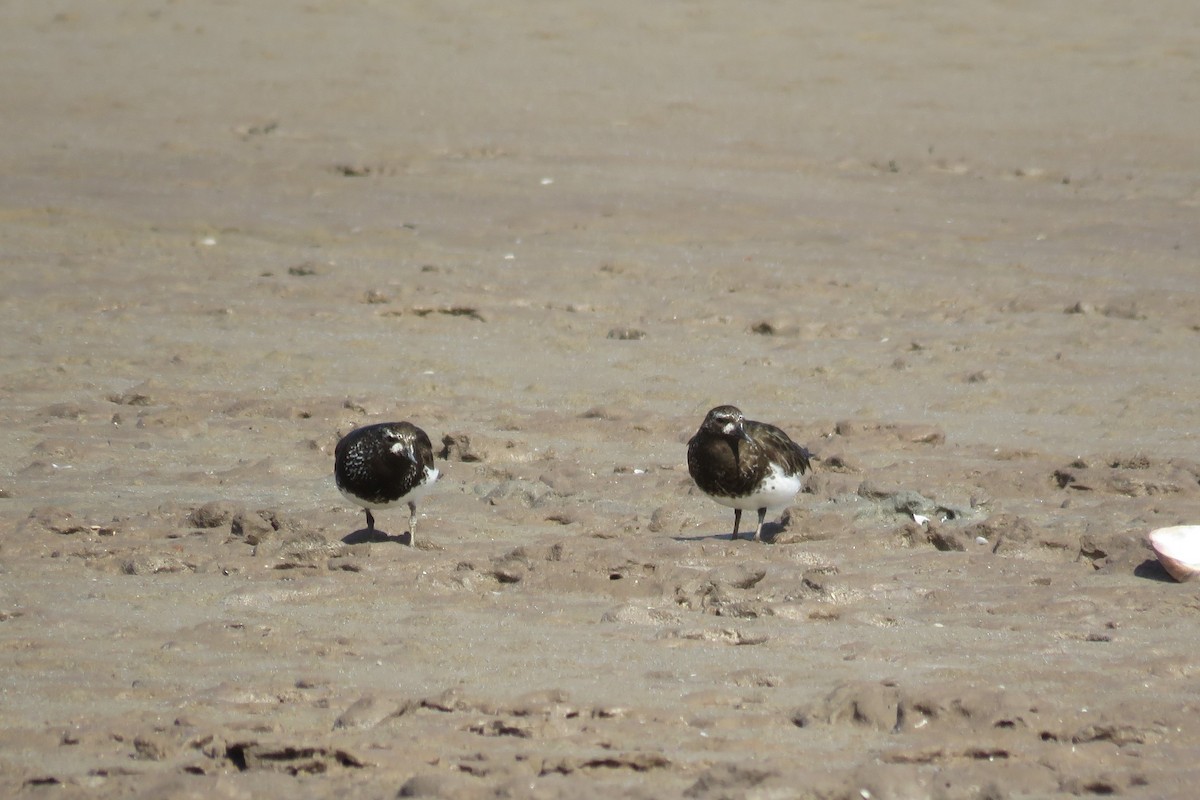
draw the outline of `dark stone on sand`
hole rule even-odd
[[[1059,489],[1071,488],[1076,490],[1089,491],[1093,488],[1080,480],[1079,476],[1071,469],[1064,468],[1056,470],[1052,473],[1051,478]]]
[[[672,762],[665,755],[656,752],[642,751],[643,752],[619,753],[615,752],[594,757],[569,756],[543,762],[541,774],[557,773],[568,775],[578,771],[589,771],[603,768],[607,770],[626,769],[638,773],[670,767]]]
[[[829,596],[832,592],[835,577],[839,571],[835,565],[826,567],[815,567],[804,571],[802,575],[801,584],[805,589],[814,593],[819,596]]]
[[[840,453],[833,453],[835,454],[822,455],[820,459],[820,468],[823,470],[840,473],[858,473],[862,472],[862,467],[854,460],[850,457]]]
[[[777,329],[775,325],[768,321],[764,320],[758,322],[751,326],[750,331],[756,334],[769,336],[775,334]]]
[[[501,583],[518,583],[524,578],[527,572],[528,568],[520,563],[504,562],[496,566],[492,572],[493,576]]]
[[[946,552],[951,551],[966,551],[965,537],[961,531],[931,526],[926,532],[927,541],[940,551]]]
[[[502,583],[517,583],[524,579],[533,566],[532,560],[523,548],[517,548],[504,555],[493,560],[491,575],[498,581]]]
[[[860,421],[846,419],[848,420],[841,420],[835,423],[834,430],[835,434],[841,436],[853,436],[862,432],[864,427]]]
[[[438,452],[438,457],[444,460],[468,463],[477,462],[484,460],[484,456],[477,448],[473,448],[470,434],[456,432],[445,434],[442,439],[442,449]]]
[[[150,735],[144,734],[136,736],[133,743],[135,752],[134,758],[139,760],[162,761],[172,757],[176,748],[161,735]]]
[[[72,512],[57,506],[40,506],[32,510],[25,525],[36,528],[40,528],[53,533],[64,535],[83,533],[89,530],[88,526],[79,521]]]
[[[629,410],[620,406],[610,405],[598,405],[590,408],[583,412],[580,416],[585,419],[596,419],[608,421],[620,421],[626,419],[629,415]]]
[[[448,306],[444,307],[412,307],[408,313],[423,318],[436,314],[457,317],[466,317],[481,322],[486,322],[484,315],[477,308],[466,306]],[[400,312],[392,315],[400,316]]]
[[[1105,465],[1092,466],[1081,460],[1076,460],[1052,472],[1051,479],[1058,488],[1079,491],[1091,491],[1128,497],[1139,497],[1155,495],[1194,494],[1200,491],[1200,471],[1194,463],[1180,458],[1158,463],[1142,454],[1115,458]]]
[[[279,526],[277,522],[268,511],[247,511],[243,510],[235,513],[231,519],[231,536],[244,539],[248,544],[257,545],[273,537]]]
[[[646,338],[646,332],[642,330],[633,328],[614,328],[609,330],[606,338],[614,340],[640,340]]]
[[[841,684],[823,699],[796,712],[792,718],[793,723],[799,727],[805,728],[817,724],[861,726],[889,733],[896,731],[900,723],[900,713],[901,699],[899,690],[894,686],[874,682],[854,681]]]
[[[227,743],[224,755],[241,771],[254,770],[276,771],[294,775],[308,774],[312,775],[327,773],[332,767],[355,768],[366,767],[368,763],[350,751],[330,748],[322,745],[263,743],[255,741],[234,742]]]
[[[1149,469],[1153,463],[1149,456],[1143,453],[1136,453],[1131,455],[1113,457],[1109,462],[1109,466],[1115,469],[1121,468],[1126,469]]]
[[[206,529],[221,527],[232,522],[233,516],[240,510],[238,506],[225,501],[211,501],[192,511],[188,518],[188,522],[192,527]]]
[[[140,554],[122,561],[121,568],[122,573],[128,575],[146,575],[164,573],[177,573],[193,571],[189,565],[179,559],[169,556],[154,554]]]
[[[138,387],[134,387],[121,393],[116,393],[109,395],[107,399],[114,404],[132,406],[148,406],[152,404],[152,398]]]

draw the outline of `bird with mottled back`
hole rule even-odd
[[[811,453],[774,425],[745,419],[741,411],[733,406],[725,405],[711,409],[697,432],[688,443],[688,471],[699,488],[716,502],[735,509],[733,539],[737,538],[742,509],[756,510],[759,519],[753,539],[760,540],[767,509],[786,507],[803,486],[802,475],[811,470]]]

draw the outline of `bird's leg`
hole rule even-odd
[[[740,522],[742,512],[741,509],[735,508],[733,513],[735,514],[733,531],[731,539],[736,540],[738,537]]]
[[[757,513],[758,517],[758,524],[754,536],[754,541],[761,541],[761,533],[765,518],[767,509],[765,508],[760,508]]]
[[[364,509],[366,515],[367,527],[369,532],[374,533],[375,527],[375,523],[373,515],[369,509]]]
[[[417,519],[417,515],[415,502],[409,502],[408,506],[410,510],[410,540],[409,542],[410,546],[415,546],[415,532]]]

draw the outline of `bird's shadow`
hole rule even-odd
[[[678,535],[671,538],[676,541],[685,542],[715,540],[733,541],[731,532],[720,534],[705,534],[693,536]],[[768,522],[762,526],[761,537],[762,543],[771,544],[779,534],[786,530],[783,524]],[[753,541],[753,531],[744,530],[739,532],[737,541]]]
[[[392,535],[377,528],[373,530],[366,528],[362,528],[351,533],[342,538],[342,542],[351,545],[369,543],[393,543],[411,546],[412,542],[411,532],[407,532],[397,535]]]

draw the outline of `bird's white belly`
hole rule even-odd
[[[394,500],[385,502],[369,502],[348,492],[339,486],[339,491],[351,504],[370,509],[385,509],[407,504],[414,501],[428,492],[439,477],[440,473],[437,469],[426,468],[424,482],[406,494]]]
[[[712,496],[713,500],[726,507],[748,510],[756,510],[761,508],[778,509],[790,505],[803,485],[802,475],[787,475],[778,466],[772,466],[771,470],[753,493],[739,497]]]

